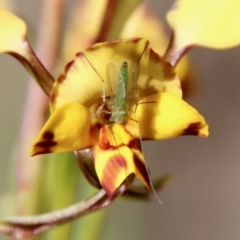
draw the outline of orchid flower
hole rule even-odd
[[[149,47],[148,40],[135,38],[97,44],[76,55],[75,59],[67,65],[64,71],[54,84],[50,97],[51,116],[39,134],[32,146],[30,152],[32,156],[39,154],[68,151],[79,151],[90,147],[93,152],[95,169],[99,180],[102,186],[109,195],[113,195],[115,191],[130,174],[135,174],[144,184],[148,189],[150,180],[139,140],[156,140],[190,134],[204,137],[208,135],[208,127],[203,117],[193,108],[181,99],[182,92],[179,80],[172,66],[164,60]],[[139,67],[137,83],[137,96],[132,107],[129,111],[125,123],[110,123],[111,106],[105,106],[104,112],[100,109],[104,103],[103,98],[109,98],[112,93],[108,89],[117,89],[117,81],[111,83],[107,79],[107,67],[110,62],[114,62],[120,68],[122,61],[127,61],[129,68],[129,76],[136,63]],[[134,85],[134,79],[129,77],[129,85]]]

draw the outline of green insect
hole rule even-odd
[[[122,65],[120,69],[117,66],[113,61],[108,64],[107,71],[108,76],[107,83],[108,91],[110,95],[108,101],[111,105],[111,111],[110,122],[119,124],[124,123],[135,99],[137,98],[137,90],[138,66],[136,63],[129,72],[127,61],[123,61]],[[112,85],[117,86],[115,90],[112,89]]]

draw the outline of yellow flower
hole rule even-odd
[[[176,0],[172,8],[167,15],[167,20],[174,33],[174,38],[171,44],[175,52],[186,50],[194,46],[200,46],[218,49],[223,49],[237,46],[240,42],[240,29],[239,25],[240,5],[238,0],[202,0],[197,2],[190,0]]]
[[[50,97],[51,116],[39,134],[32,146],[30,152],[31,156],[45,153],[80,150],[91,148],[93,152],[96,172],[102,186],[110,196],[118,188],[128,175],[135,174],[148,188],[150,180],[141,147],[140,140],[156,140],[190,134],[204,137],[208,135],[208,127],[204,119],[197,111],[181,99],[182,93],[179,80],[170,64],[166,62],[150,48],[148,40],[137,38],[96,44],[77,55],[72,62],[68,63],[64,71],[54,84]],[[108,66],[111,61],[120,68],[125,60],[128,65],[128,85],[130,89],[126,89],[127,117],[122,122],[118,123],[112,121],[111,115],[114,110],[113,101],[116,96],[113,96],[114,89],[117,89],[119,78],[118,73],[108,80]],[[134,72],[138,75],[136,86],[134,81],[135,77]]]

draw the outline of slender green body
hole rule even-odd
[[[118,83],[115,96],[113,100],[113,103],[111,112],[110,121],[115,123],[119,123],[119,124],[123,123],[126,119],[128,113],[127,98],[128,77],[128,66],[127,61],[124,61],[119,72],[119,76]]]

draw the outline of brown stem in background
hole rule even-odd
[[[118,0],[108,0],[108,2],[106,8],[106,9],[99,33],[95,41],[95,43],[102,42],[106,41],[106,37],[108,33],[111,26],[113,17],[114,17],[115,11],[117,8],[118,4]]]
[[[73,205],[64,209],[49,213],[36,216],[15,217],[11,217],[5,220],[1,220],[0,232],[10,235],[19,239],[24,239],[33,235],[38,234],[51,228],[70,221],[103,208],[105,208],[113,202],[117,197],[122,195],[128,188],[132,182],[135,176],[132,173],[115,192],[113,196],[109,197],[104,190],[101,190],[96,194],[92,197],[79,203]]]
[[[45,122],[48,108],[48,97],[31,78],[29,82],[21,127],[19,141],[19,147],[17,157],[17,172],[16,185],[15,212],[17,215],[36,214],[38,209],[40,181],[42,173],[43,157],[39,156],[34,158],[30,158],[28,153],[30,145]],[[61,22],[64,6],[64,1],[56,0],[43,0],[43,6],[37,41],[37,52],[39,57],[49,71],[53,71],[55,64],[55,60],[58,52],[60,31],[61,29]]]
[[[26,50],[26,56],[24,57],[16,53],[12,52],[8,53],[17,59],[32,75],[37,82],[45,93],[49,96],[54,83],[54,80],[52,76],[45,68],[33,51],[28,41],[25,38],[25,41],[23,42],[25,50]]]
[[[172,32],[171,38],[167,49],[164,55],[164,59],[168,62],[174,67],[176,67],[176,66],[181,59],[186,53],[186,52],[190,50],[191,46],[188,46],[183,48],[179,50],[175,44],[174,37],[174,33]]]

